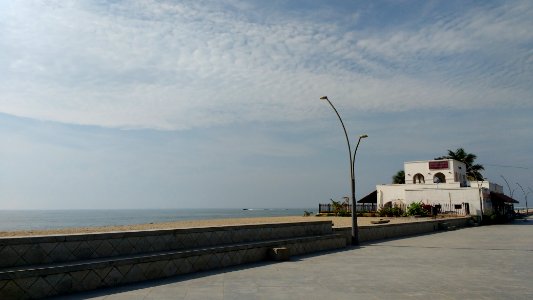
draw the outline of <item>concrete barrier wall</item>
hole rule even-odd
[[[204,228],[72,235],[38,237],[4,238],[0,239],[0,261],[4,264],[0,269],[0,299],[31,299],[140,281],[241,264],[266,259],[270,249],[284,247],[293,255],[297,255],[344,247],[351,242],[351,228],[332,229],[332,221],[315,221],[298,223],[250,225]],[[385,224],[359,227],[360,243],[376,240],[433,232],[448,226],[463,227],[467,225],[468,218],[432,220],[399,224]],[[85,249],[95,252],[97,256],[71,262],[56,263],[58,261],[77,259],[75,253]],[[121,255],[120,250],[129,248],[142,252],[138,254]],[[175,247],[173,251],[155,252],[155,249],[166,249],[170,246]],[[38,265],[20,267],[32,261],[38,261]]]
[[[469,218],[466,217],[462,218],[455,218],[430,220],[417,222],[394,224],[381,224],[361,226],[358,227],[359,238],[359,242],[365,242],[398,237],[434,232],[442,229],[444,224],[458,228],[467,226]],[[334,228],[334,232],[342,234],[346,237],[347,244],[351,244],[351,228]]]
[[[236,226],[140,231],[85,234],[5,238],[0,238],[0,268],[8,268],[39,264],[46,264],[140,254],[144,253],[197,248],[269,240],[328,234],[332,233],[331,221],[315,221],[311,222],[268,224],[259,224]]]
[[[82,263],[57,266],[42,267],[24,270],[16,270],[4,272],[0,271],[0,299],[4,300],[15,299],[36,299],[70,293],[120,285],[130,283],[161,278],[261,261],[267,259],[269,251],[273,248],[285,247],[290,251],[290,255],[298,255],[346,247],[345,240],[342,236],[331,234],[325,236],[305,237],[267,242],[257,242],[248,244],[230,245],[162,254],[133,257],[119,257],[108,260],[96,260]]]
[[[332,221],[313,221],[309,222],[274,224],[263,224],[202,228],[108,233],[11,238],[0,238],[0,262],[4,265],[0,269],[0,299],[34,299],[99,288],[219,268],[264,260],[271,257],[272,249],[283,249],[289,255],[298,255],[346,247],[346,240],[344,236],[332,233]],[[91,255],[81,260],[79,255],[83,251]],[[27,266],[28,262],[38,262],[33,265]]]

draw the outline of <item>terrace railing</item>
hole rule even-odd
[[[378,208],[376,203],[361,203],[356,205],[356,212],[373,212],[377,211]],[[332,204],[319,204],[319,213],[336,213],[336,207]],[[348,204],[344,204],[339,207],[341,211],[344,211],[351,212],[352,206],[353,205]]]
[[[438,214],[451,214],[460,216],[469,215],[468,203],[454,204],[446,203],[440,204],[441,203],[430,205],[435,208],[435,212]],[[338,207],[330,203],[326,204],[319,204],[319,213],[337,213],[343,211],[347,212],[351,212],[351,205],[347,204],[343,204]],[[376,203],[360,203],[356,205],[356,212],[375,212],[379,210],[379,208]],[[407,206],[395,204],[394,206],[399,208],[405,213]],[[430,214],[434,212],[429,211]]]
[[[468,215],[469,213],[467,207],[468,204],[463,203],[461,204],[454,204],[446,203],[444,204],[437,204],[433,205],[436,209],[438,214],[451,214],[463,216],[464,215]]]

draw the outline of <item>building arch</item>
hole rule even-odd
[[[418,173],[413,176],[413,183],[415,184],[419,183],[417,184],[423,184],[425,183],[425,179],[423,175],[420,173]]]
[[[435,174],[433,178],[433,182],[436,183],[445,183],[446,181],[445,175],[443,173],[439,172]]]

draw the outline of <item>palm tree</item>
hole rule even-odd
[[[400,170],[392,177],[393,183],[394,184],[405,184],[405,174],[404,170]]]
[[[464,163],[467,167],[466,174],[469,180],[473,181],[474,180],[478,180],[482,181],[484,177],[480,172],[484,169],[483,165],[474,163],[477,157],[476,155],[471,153],[467,153],[463,148],[458,148],[456,151],[448,150],[448,155],[436,158],[434,159],[453,159]]]

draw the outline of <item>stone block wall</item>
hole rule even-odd
[[[49,263],[54,263],[139,254],[144,253],[197,248],[249,242],[315,235],[332,234],[331,223],[327,221],[319,221],[315,222],[307,222],[264,225],[260,224],[237,226],[179,229],[143,231],[122,232],[28,237],[0,238],[0,268],[6,268]]]
[[[0,299],[34,299],[130,283],[231,266],[264,260],[269,257],[268,253],[274,248],[286,248],[290,255],[298,255],[320,251],[346,247],[346,240],[344,236],[333,233],[331,221],[318,221],[297,223],[251,225],[155,231],[124,232],[114,233],[0,239],[0,243],[3,255],[10,257],[11,264],[6,264],[4,257],[0,256],[4,268],[0,267]],[[166,251],[159,251],[170,247],[176,248]],[[84,250],[88,253],[79,256]],[[27,264],[34,261],[34,265]]]
[[[462,218],[446,219],[441,219],[407,223],[395,224],[366,225],[358,227],[359,238],[359,242],[367,242],[384,239],[428,233],[440,230],[441,228],[440,224],[447,223],[458,228],[467,226],[469,218],[461,217]],[[348,228],[335,228],[334,232],[345,236],[347,244],[351,244],[351,228],[347,227]]]

